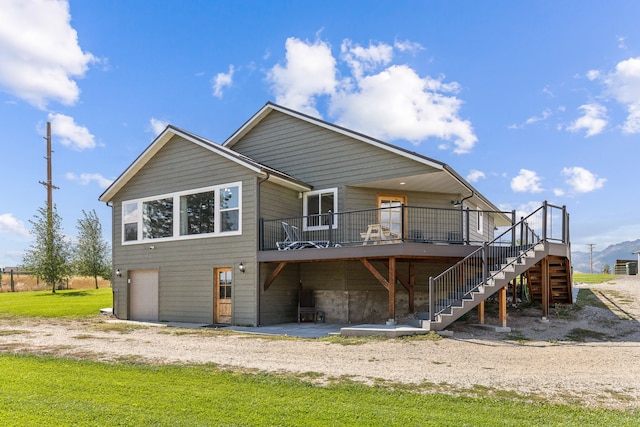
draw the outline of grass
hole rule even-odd
[[[590,284],[598,284],[610,281],[615,280],[616,276],[611,274],[597,274],[577,273],[573,273],[573,280],[574,282]]]
[[[283,426],[306,425],[376,425],[395,426],[418,425],[582,425],[637,425],[640,413],[575,407],[571,406],[521,402],[510,398],[476,398],[393,390],[385,387],[372,387],[347,381],[325,386],[315,385],[302,379],[261,373],[251,374],[228,371],[215,366],[156,366],[133,363],[104,363],[31,356],[0,355],[0,417],[5,425],[49,425],[53,419],[56,425],[160,425],[183,426],[200,425]]]
[[[577,296],[576,301],[573,305],[574,310],[580,310],[587,306],[591,306],[599,308],[608,308],[591,290],[585,289],[580,289]]]
[[[100,308],[112,307],[112,293],[110,288],[102,288],[98,289],[68,290],[56,291],[55,295],[48,291],[5,293],[0,293],[0,318],[20,316],[55,318],[81,318],[98,315]]]

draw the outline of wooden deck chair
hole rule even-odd
[[[300,323],[305,314],[313,314],[313,321],[316,322],[317,318],[317,311],[315,305],[314,295],[312,289],[306,289],[301,286],[299,287],[298,310],[297,319],[298,323]]]

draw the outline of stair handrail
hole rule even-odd
[[[429,280],[429,320],[433,321],[444,312],[452,309],[453,305],[461,303],[463,299],[482,286],[486,285],[490,279],[509,266],[520,262],[525,253],[537,245],[547,240],[547,217],[549,208],[562,208],[563,220],[563,226],[562,239],[564,243],[569,243],[564,241],[568,236],[568,231],[563,228],[568,224],[568,215],[565,207],[550,206],[546,201],[540,207],[510,227],[491,241],[474,251],[440,274],[435,277],[431,276]],[[540,236],[529,224],[540,211],[542,211],[542,232]],[[479,281],[465,278],[464,266],[468,266],[467,270],[481,269],[481,277]],[[454,286],[449,283],[444,283],[439,290],[435,288],[440,282],[444,282],[451,276],[455,277],[455,282],[463,281],[462,286],[458,284]],[[447,296],[444,304],[436,304],[436,292],[440,293],[444,292]],[[494,270],[489,270],[488,259],[493,259],[498,268]],[[511,235],[509,246],[503,246],[504,239],[506,235]],[[520,229],[520,239],[515,238],[518,228]],[[454,294],[454,298],[449,298],[448,290]]]

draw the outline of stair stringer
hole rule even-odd
[[[531,268],[549,254],[549,249],[547,244],[539,243],[532,248],[520,254],[520,256],[509,259],[506,264],[502,264],[501,269],[496,271],[491,271],[488,278],[484,283],[480,283],[476,289],[469,293],[470,298],[465,298],[455,302],[461,305],[450,305],[450,313],[444,313],[437,315],[435,321],[423,320],[410,323],[428,330],[437,331],[443,329],[493,295],[513,280]]]

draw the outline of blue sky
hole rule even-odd
[[[29,221],[46,202],[46,189],[38,182],[46,179],[45,122],[53,122],[53,164],[54,198],[66,233],[73,240],[82,210],[96,209],[108,239],[111,228],[111,209],[97,200],[108,184],[122,172],[168,123],[221,143],[269,100],[305,112],[447,163],[502,209],[529,212],[545,200],[569,208],[573,250],[586,250],[589,242],[599,251],[613,243],[640,238],[640,201],[637,186],[640,140],[640,2],[634,1],[296,1],[87,1],[3,0],[0,4],[0,122],[2,129],[0,172],[0,266],[18,265],[31,242]]]

